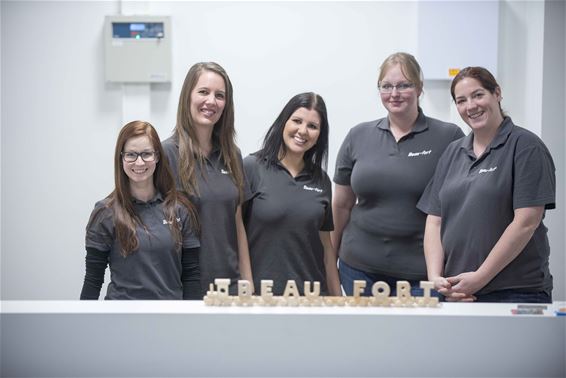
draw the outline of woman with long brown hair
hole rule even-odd
[[[249,195],[245,189],[241,154],[235,143],[234,112],[232,84],[225,70],[215,62],[206,62],[193,65],[186,76],[180,95],[176,125],[172,136],[163,142],[164,149],[177,181],[177,188],[188,194],[197,206],[201,231],[200,261],[202,290],[203,295],[215,278],[231,278],[230,294],[235,294],[238,278],[246,279],[252,282],[248,245],[241,213],[241,204]]]
[[[86,272],[80,299],[98,299],[103,282],[106,266],[110,266],[111,278],[105,299],[195,299],[200,297],[200,277],[197,248],[199,244],[193,232],[197,223],[195,212],[189,200],[177,194],[173,177],[166,159],[162,159],[163,151],[157,132],[148,122],[134,121],[125,125],[120,132],[116,145],[114,162],[115,168],[115,190],[104,199],[96,203],[86,229]]]

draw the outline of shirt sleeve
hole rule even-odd
[[[249,180],[246,173],[241,154],[239,153],[238,158],[239,156],[239,162],[241,169],[242,167],[243,183],[243,202],[247,201],[251,198],[253,194],[251,190]]]
[[[323,222],[320,231],[333,231],[334,229],[333,219],[332,204],[332,189],[330,180],[328,176],[324,172],[324,187],[325,193],[328,193],[328,203],[327,201]]]
[[[112,209],[106,206],[106,201],[101,201],[96,204],[94,209],[91,214],[86,230],[85,245],[88,248],[93,248],[102,251],[111,251],[115,237],[115,227]]]
[[[430,215],[441,216],[441,205],[439,193],[441,189],[445,179],[449,165],[449,160],[452,158],[450,153],[446,150],[441,156],[438,162],[433,176],[430,180],[426,187],[417,204],[417,208],[423,212]]]
[[[336,160],[334,179],[335,184],[351,186],[351,175],[352,171],[355,161],[352,155],[351,138],[352,131],[350,130],[340,148]]]
[[[250,193],[249,197],[246,199],[248,200],[252,198],[256,192],[258,183],[257,176],[257,158],[252,155],[248,155],[243,161],[244,172],[248,189]]]
[[[182,248],[185,249],[196,248],[200,247],[200,242],[196,235],[194,226],[191,222],[189,215],[188,209],[179,203],[177,212],[179,215],[181,228],[182,242]]]
[[[523,148],[518,148],[514,158],[513,187],[513,209],[538,206],[543,206],[547,209],[555,209],[555,203],[556,190],[555,167],[551,155],[546,147],[539,139],[538,143],[529,143]]]

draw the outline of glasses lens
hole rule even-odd
[[[142,158],[145,162],[151,162],[155,160],[155,153],[153,152],[143,152],[140,154]]]
[[[127,162],[133,162],[137,160],[138,154],[133,152],[124,152],[122,153],[123,159]]]
[[[392,92],[392,91],[394,87],[393,85],[386,83],[381,85],[380,84],[379,91],[383,93],[388,93]]]

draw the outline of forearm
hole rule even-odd
[[[441,241],[440,231],[441,227],[441,218],[430,214],[427,218],[424,237],[424,250],[427,272],[428,279],[432,281],[436,278],[444,276],[444,253]]]
[[[181,279],[183,287],[183,299],[188,300],[198,300],[202,299],[201,291],[199,253],[199,248],[183,248],[182,253],[182,274]]]
[[[245,280],[249,281],[253,289],[253,280],[251,266],[248,243],[245,229],[242,217],[241,206],[238,206],[236,213],[236,228],[237,232],[238,252],[238,261],[240,273],[241,278]]]
[[[528,208],[516,210],[514,219],[507,227],[500,238],[490,252],[486,259],[476,271],[484,285],[490,281],[520,254],[532,237],[536,229],[542,220],[543,208]]]
[[[87,253],[85,259],[85,275],[83,285],[80,296],[80,300],[97,300],[100,294],[101,288],[104,282],[104,277],[108,259],[109,251],[101,251],[93,248],[87,247]]]
[[[332,244],[330,240],[330,236],[329,232],[320,232],[320,237],[323,244],[324,250],[324,264],[325,268],[327,285],[330,296],[341,296],[342,294],[337,266],[337,255],[335,249]]]

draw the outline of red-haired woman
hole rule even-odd
[[[111,279],[105,299],[195,299],[200,297],[200,275],[198,257],[198,242],[193,232],[197,223],[195,213],[190,202],[176,192],[175,183],[166,159],[162,159],[163,151],[158,134],[148,122],[134,121],[123,126],[117,141],[115,152],[115,189],[108,197],[96,203],[87,226],[86,235],[86,272],[80,299],[98,299],[103,282],[106,266],[110,266]]]

